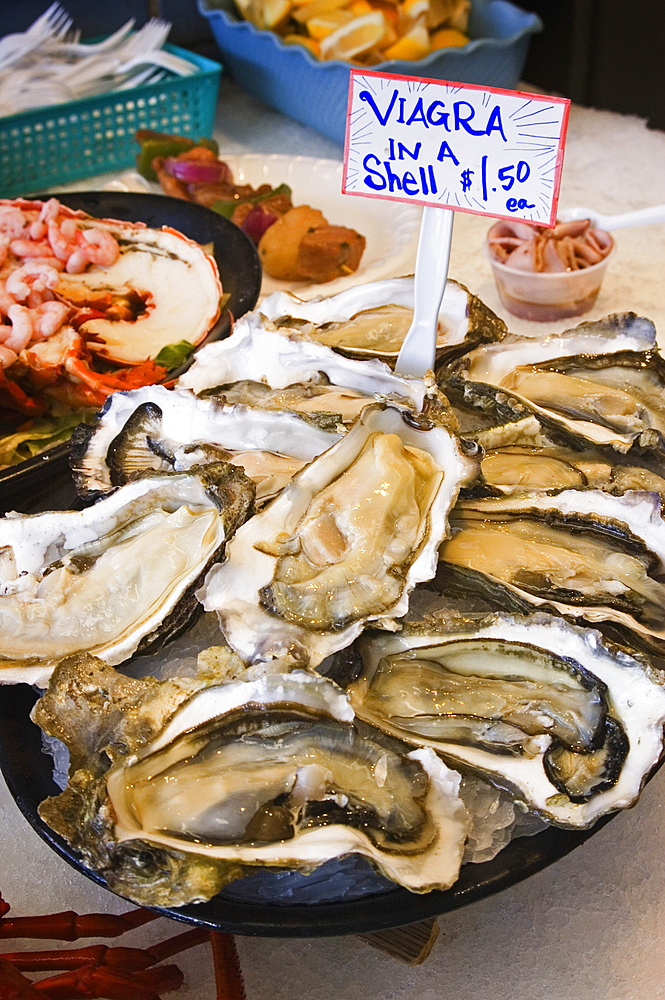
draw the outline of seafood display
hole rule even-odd
[[[463,865],[493,858],[510,839],[549,826],[580,831],[634,802],[662,756],[665,719],[665,520],[658,376],[662,364],[650,322],[628,313],[537,341],[514,338],[464,287],[449,281],[442,307],[436,373],[403,378],[389,367],[412,308],[413,281],[395,278],[308,303],[278,292],[236,323],[230,338],[205,346],[174,388],[150,386],[114,393],[92,423],[76,432],[71,464],[84,511],[5,518],[0,623],[8,679],[49,685],[33,711],[34,722],[69,750],[69,783],[41,806],[40,815],[113,890],[147,906],[180,906],[212,897],[239,878],[291,871],[306,879],[324,866],[357,854],[372,874],[418,893],[453,886]],[[181,631],[196,607],[206,631],[190,632],[199,657],[185,666],[176,654],[148,668],[130,660],[134,652]],[[108,578],[136,612],[114,635],[98,637],[84,612]],[[141,612],[131,583],[104,560],[165,580],[176,548],[191,556],[171,599],[147,592]],[[19,655],[19,639],[3,618],[3,600],[13,621],[19,603],[35,618],[33,645]],[[64,607],[87,625],[71,629],[53,643]],[[545,376],[537,393],[525,375]],[[61,600],[64,574],[73,597]]]
[[[195,143],[182,137],[141,130],[135,135],[142,147],[137,159],[138,171],[148,179],[157,179],[166,195],[200,204],[228,218],[242,229],[256,245],[264,271],[278,280],[324,283],[354,273],[359,267],[366,245],[365,237],[349,227],[330,224],[320,211],[307,205],[293,206],[290,188],[285,183],[273,188],[267,183],[254,189],[248,184],[235,185],[229,165],[218,158],[217,146],[206,139]]]
[[[46,202],[21,200],[0,202],[0,355],[4,434],[10,434],[29,420],[43,420],[36,429],[38,438],[51,431],[46,447],[60,431],[67,438],[72,428],[71,413],[79,423],[82,409],[93,413],[113,391],[163,381],[173,365],[166,349],[186,338],[190,352],[210,331],[220,314],[221,286],[215,262],[200,246],[172,228],[152,229],[143,224],[93,218],[84,212],[71,210],[52,197]],[[19,453],[13,461],[26,457]]]

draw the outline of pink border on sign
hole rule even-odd
[[[407,199],[386,195],[346,190],[348,163],[350,120],[353,92],[353,83],[355,76],[374,77],[386,80],[405,80],[420,83],[428,83],[520,97],[536,101],[560,104],[564,105],[560,140],[557,149],[552,198],[552,210],[549,222],[550,228],[555,226],[569,115],[571,101],[569,99],[506,89],[424,77],[385,73],[352,67],[350,71],[349,90],[348,94],[345,133],[342,187],[342,193],[352,196],[431,206],[432,202],[411,198]],[[515,220],[515,215],[497,215],[459,206],[441,205],[441,208],[497,219]],[[542,222],[519,219],[527,225],[542,226]]]

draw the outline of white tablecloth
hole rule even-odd
[[[348,998],[395,1000],[658,1000],[665,996],[665,865],[662,846],[665,841],[665,768],[647,787],[637,807],[618,816],[568,857],[511,889],[440,918],[441,934],[427,963],[413,970],[374,950],[355,937],[303,940],[237,938],[249,1000],[324,1000]],[[560,205],[587,205],[609,213],[665,202],[665,133],[649,131],[637,118],[573,107],[570,123]],[[128,905],[73,871],[29,828],[0,780],[0,889],[16,915],[65,909],[122,911]],[[652,318],[665,334],[665,226],[623,230],[617,235],[618,251],[591,319],[613,311],[632,310]],[[342,158],[340,146],[259,105],[225,80],[222,86],[216,132],[222,151],[280,153]],[[461,214],[455,220],[451,273],[501,313],[488,266],[479,252],[488,220]],[[187,977],[187,1000],[212,1000],[214,989],[208,949],[202,945],[178,960]],[[182,925],[162,920],[115,942],[135,946],[181,931]],[[535,332],[506,316],[513,329]]]

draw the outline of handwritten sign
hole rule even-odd
[[[570,101],[561,98],[351,69],[342,191],[347,194],[416,203],[546,226],[554,226]]]

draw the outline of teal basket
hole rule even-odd
[[[195,64],[199,71],[187,77],[172,76],[159,82],[47,107],[0,118],[0,197],[17,197],[71,183],[87,177],[134,167],[138,148],[134,133],[140,129],[150,129],[197,138],[212,135],[222,65],[178,47],[165,45],[165,49]]]

